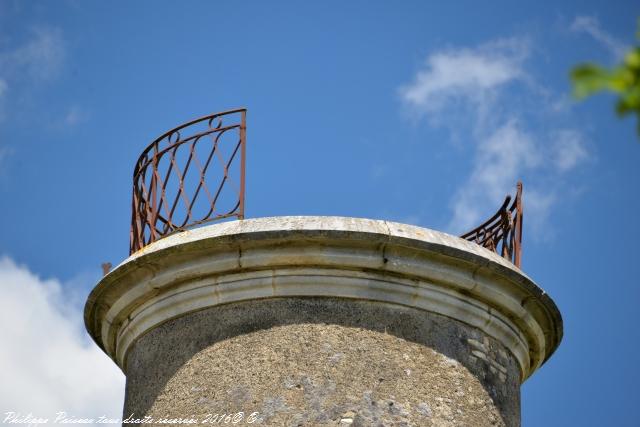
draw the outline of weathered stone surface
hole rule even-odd
[[[519,370],[516,362],[501,345],[474,328],[438,315],[389,304],[326,298],[288,298],[238,303],[208,309],[165,323],[137,341],[127,359],[127,394],[125,414],[148,415],[158,418],[168,415],[202,419],[209,413],[260,412],[259,424],[274,426],[350,425],[355,426],[519,426]]]

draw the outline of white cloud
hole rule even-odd
[[[479,141],[475,156],[473,169],[467,181],[454,197],[453,216],[449,227],[456,232],[463,232],[472,228],[480,223],[488,213],[486,207],[491,206],[497,209],[507,193],[512,192],[516,181],[522,173],[538,166],[541,160],[539,150],[531,136],[524,132],[518,122],[512,118],[486,138]]]
[[[3,164],[4,164],[7,158],[11,155],[12,151],[11,149],[5,146],[0,146],[0,177],[4,169]]]
[[[67,126],[74,126],[86,120],[87,116],[86,112],[78,106],[72,106],[67,112],[63,120],[63,124]]]
[[[485,44],[476,49],[465,48],[456,50],[452,49],[432,54],[425,61],[424,68],[418,71],[412,83],[401,88],[400,93],[403,100],[408,106],[419,112],[432,114],[459,100],[475,103],[480,109],[486,102],[491,102],[497,89],[517,79],[525,77],[521,65],[528,55],[528,42],[520,39],[506,39]]]
[[[11,102],[9,88],[11,86],[11,93],[19,94],[23,92],[28,92],[35,82],[50,80],[58,75],[66,55],[65,43],[60,30],[53,28],[37,27],[31,29],[29,36],[25,42],[12,48],[0,51],[0,124],[4,121],[7,115],[13,110],[15,115],[15,109],[10,110],[5,107]],[[7,148],[0,147],[0,161],[6,158]]]
[[[574,168],[588,158],[588,154],[583,139],[582,134],[574,130],[568,129],[556,131],[553,136],[552,161],[559,172],[567,172]]]
[[[32,78],[43,80],[47,80],[56,76],[63,62],[65,55],[64,43],[61,31],[57,29],[45,28],[33,28],[31,36],[27,42],[10,51],[6,52],[0,53],[0,66],[7,74],[17,77],[25,74]]]
[[[555,189],[544,191],[534,189],[530,189],[523,194],[523,201],[527,225],[531,227],[534,236],[539,240],[547,240],[553,237],[554,233],[553,228],[547,226],[549,217],[554,205],[557,201],[557,190]]]
[[[115,365],[84,333],[81,309],[67,302],[74,299],[66,295],[60,282],[54,279],[44,280],[31,273],[27,268],[17,265],[9,258],[4,257],[0,259],[0,322],[3,326],[0,330],[0,366],[4,367],[2,382],[0,386],[0,414],[10,411],[53,419],[58,411],[64,411],[73,416],[95,418],[104,415],[114,418],[120,418],[123,405],[124,389],[124,376]]]
[[[9,88],[7,83],[5,79],[0,78],[0,124],[4,119],[5,114],[4,109],[4,99],[7,93]],[[0,163],[2,159],[2,149],[0,146]]]
[[[4,96],[8,89],[8,85],[6,81],[4,79],[0,78],[0,98],[2,98]]]
[[[626,45],[607,32],[603,30],[597,18],[588,16],[577,16],[574,20],[570,27],[571,31],[578,32],[583,32],[588,34],[595,40],[601,44],[604,48],[608,50],[615,60],[620,60],[624,57],[625,53],[628,49]]]
[[[58,74],[66,56],[65,44],[60,29],[38,27],[32,29],[30,36],[25,42],[10,49],[0,51],[0,123],[5,119],[5,105],[8,101],[7,97],[9,86],[13,92],[18,93],[32,86],[34,82],[50,80]]]
[[[559,129],[549,126],[542,129],[527,125],[526,115],[541,111],[548,115],[560,115],[564,113],[549,99],[554,97],[551,91],[538,83],[524,69],[530,53],[530,44],[526,39],[512,38],[494,41],[475,48],[448,49],[431,53],[410,84],[401,87],[400,94],[403,103],[412,113],[425,117],[435,124],[448,126],[455,138],[462,128],[467,139],[472,139],[472,166],[451,201],[453,216],[447,228],[454,233],[463,232],[478,225],[499,207],[506,194],[513,193],[517,180],[525,180],[525,200],[531,196],[531,214],[538,218],[530,223],[542,228],[557,197],[555,187],[549,185],[549,177],[557,177],[570,171],[589,158],[582,135],[578,130],[569,128]],[[508,89],[520,90],[529,103],[526,111]],[[546,188],[543,193],[537,188]]]

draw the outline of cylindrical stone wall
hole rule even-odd
[[[240,424],[283,426],[343,425],[366,426],[520,426],[520,384],[550,356],[561,340],[562,324],[558,310],[545,293],[508,261],[474,244],[442,233],[402,224],[361,219],[325,217],[281,217],[223,223],[171,236],[155,243],[133,255],[101,281],[89,297],[85,311],[86,326],[96,341],[122,368],[127,377],[124,417],[179,418],[211,421],[214,414],[246,414]]]

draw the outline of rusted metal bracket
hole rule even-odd
[[[509,260],[519,268],[521,267],[522,234],[523,216],[522,193],[522,182],[518,182],[516,194],[513,203],[510,195],[506,196],[505,201],[495,214],[481,225],[462,235],[461,238],[468,240],[493,251],[499,254]]]
[[[102,263],[101,266],[103,272],[103,276],[106,276],[110,271],[112,267],[112,263],[110,262],[104,262],[106,263]]]

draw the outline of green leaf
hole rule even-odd
[[[584,98],[594,93],[608,88],[610,85],[611,76],[608,70],[594,64],[584,64],[572,69],[571,78],[574,84],[574,95],[580,99]]]
[[[637,69],[640,68],[640,48],[638,47],[636,48],[635,48],[625,56],[625,65],[633,69]]]
[[[640,111],[640,85],[635,86],[637,87],[632,88],[621,96],[616,106],[616,111],[618,115],[623,116],[633,111]]]
[[[591,63],[582,64],[575,67],[570,74],[573,85],[573,93],[576,98],[581,99],[599,92],[606,91],[615,93],[619,95],[615,108],[618,115],[623,116],[633,112],[637,115],[638,123],[638,132],[640,136],[640,46],[636,46],[626,54],[622,63],[618,66],[610,69]],[[639,17],[637,37],[640,41],[640,19]]]

